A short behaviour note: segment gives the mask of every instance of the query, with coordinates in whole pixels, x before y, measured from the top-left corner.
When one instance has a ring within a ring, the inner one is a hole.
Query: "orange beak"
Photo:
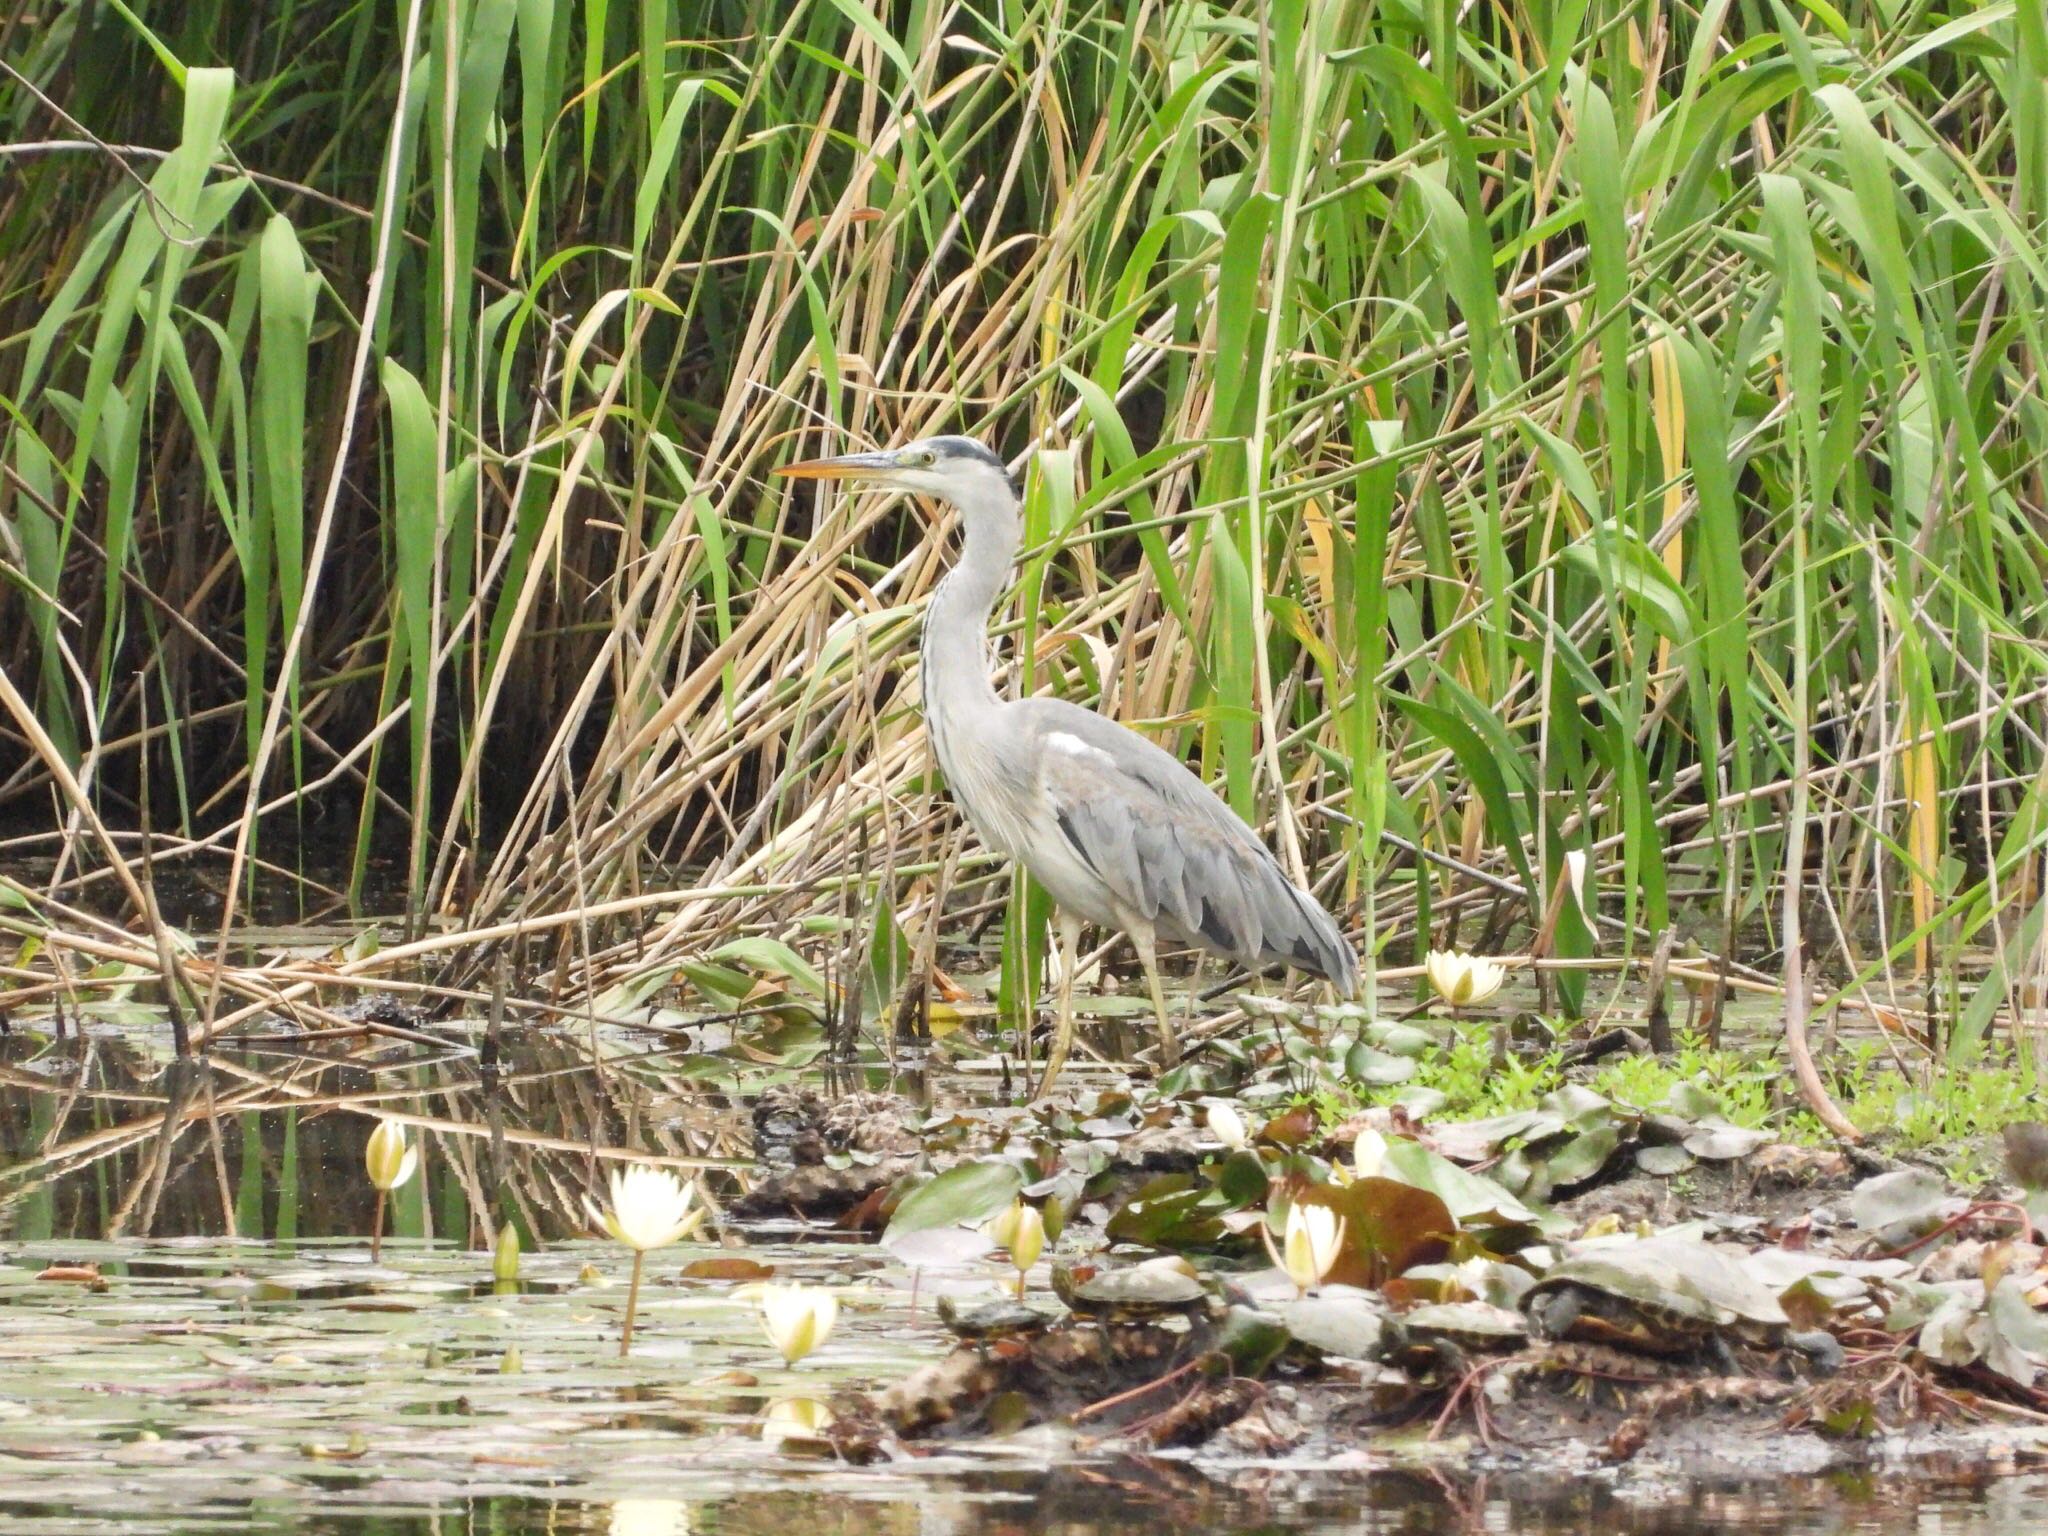
[[[887,473],[897,468],[896,457],[893,453],[885,451],[845,455],[797,462],[775,468],[771,473],[779,477],[799,479],[847,479],[869,477]]]

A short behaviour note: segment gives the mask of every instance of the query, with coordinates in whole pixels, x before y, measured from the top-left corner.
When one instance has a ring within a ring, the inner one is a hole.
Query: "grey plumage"
[[[1349,993],[1356,985],[1356,960],[1330,915],[1286,878],[1278,862],[1244,823],[1172,755],[1113,722],[1065,701],[1035,698],[1012,706],[1023,724],[1022,737],[1036,754],[1036,785],[1059,836],[1098,882],[1065,898],[1093,923],[1126,928],[1133,914],[1175,942],[1202,947],[1248,966],[1289,965],[1324,978]]]
[[[1144,964],[1168,1059],[1174,1058],[1174,1035],[1160,991],[1154,955],[1156,937],[1209,950],[1252,967],[1287,965],[1324,978],[1348,995],[1357,988],[1357,960],[1336,923],[1312,897],[1294,885],[1255,834],[1182,763],[1143,737],[1086,709],[1054,699],[1003,700],[992,687],[987,625],[1020,543],[1019,494],[998,457],[973,439],[941,436],[879,453],[857,454],[787,466],[778,473],[806,478],[863,478],[945,499],[960,510],[966,532],[962,555],[930,600],[922,645],[925,718],[930,739],[954,799],[988,847],[1023,862],[1056,902],[1064,958],[1057,1030],[1042,1086],[1049,1087],[1063,1062],[1072,1035],[1071,978],[1079,927],[1087,922],[1128,932]]]

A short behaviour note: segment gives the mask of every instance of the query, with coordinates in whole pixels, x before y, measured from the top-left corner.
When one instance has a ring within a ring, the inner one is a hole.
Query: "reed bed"
[[[1523,948],[1540,920],[1557,959],[1646,956],[1667,928],[1785,979],[1791,1021],[1828,997],[1938,1016],[1963,1050],[2033,992],[2043,941],[2048,243],[2048,27],[2037,4],[1528,2],[1500,6],[1168,0],[926,4],[411,0],[400,6],[51,3],[0,25],[0,811],[8,822],[0,920],[22,948],[0,971],[0,1006],[161,976],[208,1036],[370,979],[480,997],[507,964],[515,994],[624,1011],[677,985],[803,963],[895,983],[971,922],[1003,917],[1001,1002],[1014,1014],[1035,991],[1043,905],[962,839],[918,727],[915,620],[947,557],[925,507],[791,491],[764,476],[788,458],[944,431],[979,433],[1027,469],[1029,544],[1002,646],[1011,686],[1092,702],[1195,762],[1389,966],[1431,939]],[[405,908],[402,941],[313,964],[254,956],[234,942],[248,913],[388,900]],[[172,869],[210,893],[201,923],[165,924],[155,892]],[[1592,870],[1589,911],[1552,900],[1571,852]]]

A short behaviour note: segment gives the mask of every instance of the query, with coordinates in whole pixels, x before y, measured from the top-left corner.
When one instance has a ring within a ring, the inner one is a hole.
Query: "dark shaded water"
[[[592,1075],[578,1039],[529,1043],[491,1072],[463,1048],[434,1063],[396,1044],[332,1059],[281,1043],[224,1059],[211,1082],[220,1138],[197,1116],[163,1133],[166,1074],[152,1032],[104,1032],[56,1045],[22,1031],[0,1045],[0,1533],[284,1531],[356,1536],[757,1533],[761,1536],[986,1536],[1021,1531],[1513,1533],[2003,1536],[2048,1531],[2048,1474],[2016,1453],[1964,1470],[1933,1464],[1842,1474],[1695,1480],[1647,1464],[1565,1477],[1536,1468],[1475,1478],[1456,1456],[1440,1474],[1400,1470],[1362,1451],[1322,1465],[1106,1456],[1061,1440],[1023,1435],[856,1469],[763,1444],[761,1417],[777,1399],[890,1381],[946,1347],[927,1310],[910,1311],[907,1274],[872,1248],[784,1228],[748,1232],[749,1253],[791,1274],[843,1288],[842,1328],[815,1358],[790,1371],[764,1349],[749,1304],[681,1273],[686,1248],[657,1256],[634,1360],[613,1359],[623,1266],[617,1248],[589,1240],[579,1201],[601,1178],[606,1147],[721,1159],[745,1151],[745,1104],[703,1091],[710,1058],[648,1055],[648,1041],[619,1042],[632,1061]],[[383,1266],[369,1264],[361,1097],[442,1126],[426,1135],[424,1171],[397,1204]],[[505,1210],[528,1236],[524,1290],[492,1294],[482,1212]],[[105,1290],[50,1282],[47,1265],[99,1263]],[[729,1194],[743,1174],[715,1173],[711,1184]]]

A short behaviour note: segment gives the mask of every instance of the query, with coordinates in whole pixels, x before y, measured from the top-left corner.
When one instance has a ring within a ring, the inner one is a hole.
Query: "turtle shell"
[[[1665,1355],[1689,1353],[1713,1335],[1717,1324],[1711,1313],[1664,1301],[1627,1296],[1568,1280],[1540,1283],[1523,1302],[1533,1330],[1545,1338],[1595,1344],[1642,1353]]]
[[[939,1319],[950,1332],[965,1341],[1038,1333],[1054,1321],[1048,1313],[1020,1301],[1008,1298],[962,1303],[950,1296],[941,1295],[935,1305]]]
[[[1055,1269],[1053,1280],[1055,1292],[1075,1313],[1111,1319],[1131,1319],[1190,1311],[1208,1302],[1211,1294],[1198,1277],[1168,1264],[1143,1264],[1123,1268],[1092,1271]]]
[[[1420,1305],[1402,1314],[1399,1320],[1412,1340],[1446,1340],[1465,1349],[1483,1351],[1516,1349],[1526,1342],[1529,1327],[1521,1313],[1482,1302],[1451,1302]]]
[[[1730,1332],[1762,1342],[1782,1337],[1789,1321],[1775,1297],[1747,1274],[1735,1257],[1713,1245],[1690,1239],[1648,1239],[1638,1242],[1589,1250],[1555,1264],[1523,1299],[1523,1309],[1539,1335],[1553,1339],[1570,1339],[1657,1354],[1686,1353],[1717,1333]]]

